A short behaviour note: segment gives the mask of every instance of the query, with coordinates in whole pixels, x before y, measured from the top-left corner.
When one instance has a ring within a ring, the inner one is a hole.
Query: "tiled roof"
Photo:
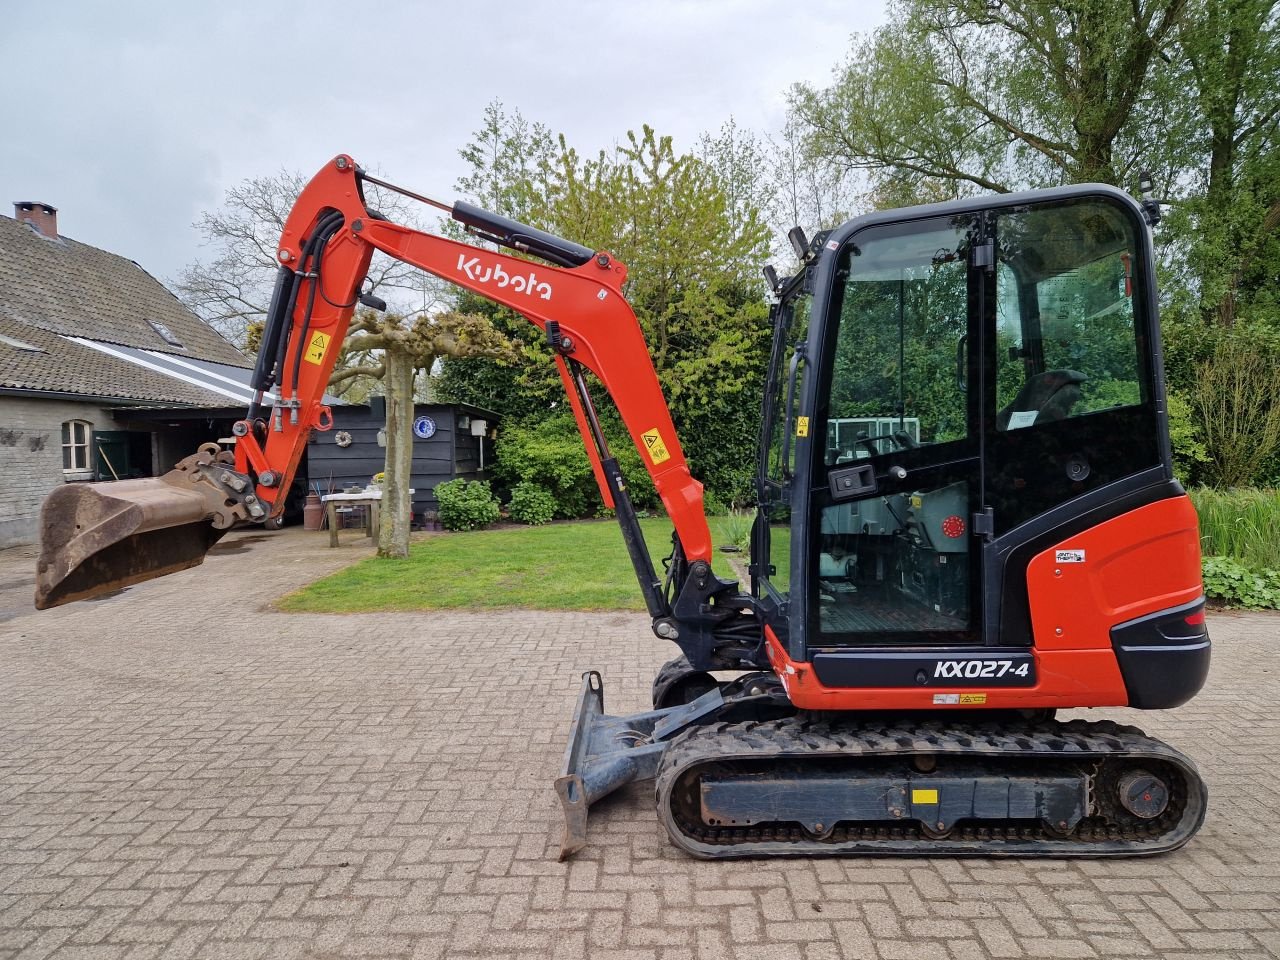
[[[110,357],[85,346],[69,342],[56,333],[241,367],[252,365],[245,356],[192,313],[160,283],[133,261],[65,237],[46,238],[16,219],[0,216],[0,334],[40,347],[44,354],[21,350],[0,339],[0,386],[137,400],[222,405],[226,398]],[[181,342],[179,347],[168,341],[152,322]]]
[[[55,333],[21,322],[9,320],[0,314],[0,388],[32,390],[168,404],[222,407],[234,402],[223,395],[138,366],[132,362],[107,355],[93,347],[71,341]],[[39,349],[35,351],[21,348],[8,341],[16,341]]]

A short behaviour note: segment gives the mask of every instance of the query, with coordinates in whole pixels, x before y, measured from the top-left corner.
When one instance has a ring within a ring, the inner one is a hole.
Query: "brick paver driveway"
[[[766,958],[1280,956],[1280,731],[1276,617],[1214,616],[1215,662],[1208,690],[1176,715],[1099,712],[1138,722],[1192,754],[1210,781],[1211,805],[1207,825],[1186,849],[1155,860],[1109,862],[984,860],[696,862],[669,847],[653,814],[651,788],[639,784],[593,811],[590,846],[572,864],[557,864],[559,814],[552,790],[581,670],[602,668],[611,711],[644,708],[652,672],[672,651],[650,635],[640,615],[524,613],[331,617],[270,614],[263,603],[354,555],[289,531],[269,537],[234,536],[202,567],[95,602],[28,614],[30,558],[10,550],[0,560],[0,957],[453,957]]]

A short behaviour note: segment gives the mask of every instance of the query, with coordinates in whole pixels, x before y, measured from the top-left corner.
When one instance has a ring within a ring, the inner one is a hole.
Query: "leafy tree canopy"
[[[671,140],[648,127],[629,133],[615,149],[586,157],[560,138],[495,104],[486,113],[484,124],[461,154],[473,167],[457,186],[481,204],[597,249],[607,250],[630,267],[626,295],[637,315],[695,475],[726,497],[746,496],[759,415],[759,398],[768,348],[767,309],[758,271],[768,254],[769,232],[761,206],[763,189],[752,176],[754,143],[730,125],[719,136],[703,138],[702,153],[677,153]],[[522,357],[516,364],[469,359],[445,362],[437,384],[442,397],[487,406],[517,420],[552,417],[563,401],[563,391],[550,354],[536,329],[520,318],[463,294],[465,310],[486,312],[498,328],[517,342]]]

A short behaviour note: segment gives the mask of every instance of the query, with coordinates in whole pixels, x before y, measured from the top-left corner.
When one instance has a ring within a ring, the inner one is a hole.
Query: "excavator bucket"
[[[37,564],[35,606],[40,609],[97,596],[201,563],[209,549],[237,522],[265,518],[265,509],[253,494],[249,479],[234,471],[231,455],[220,451],[215,444],[209,444],[161,477],[88,484],[70,484],[56,489],[43,503],[40,526],[41,548]]]

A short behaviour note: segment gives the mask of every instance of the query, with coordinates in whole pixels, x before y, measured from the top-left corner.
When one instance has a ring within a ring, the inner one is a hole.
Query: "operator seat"
[[[1009,422],[1014,413],[1035,413],[1034,424],[1064,419],[1070,415],[1071,410],[1081,397],[1080,385],[1088,379],[1084,374],[1076,370],[1065,369],[1046,371],[1035,375],[1026,381],[1012,402],[998,413],[997,428],[1001,431],[1009,430]]]

